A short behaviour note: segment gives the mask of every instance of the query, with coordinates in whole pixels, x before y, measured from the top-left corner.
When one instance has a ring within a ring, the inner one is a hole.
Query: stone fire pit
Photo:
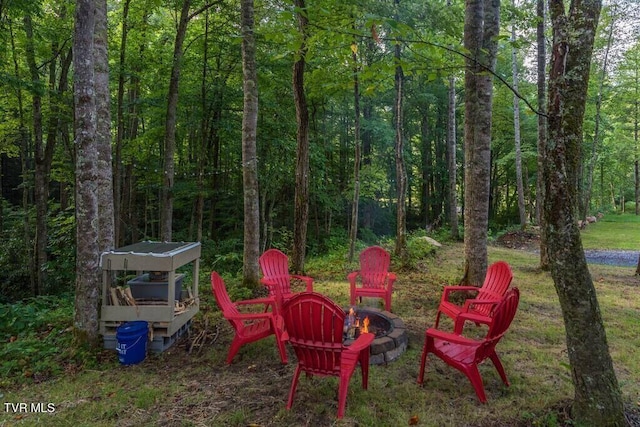
[[[375,334],[375,338],[370,347],[370,364],[380,365],[396,360],[401,354],[405,352],[408,344],[408,335],[403,321],[396,315],[390,312],[371,307],[355,307],[356,315],[362,321],[365,317],[369,317],[369,324],[370,332]],[[353,338],[347,337],[344,344],[348,345],[353,342]],[[349,307],[344,312],[349,313]],[[356,335],[360,334],[358,329]]]

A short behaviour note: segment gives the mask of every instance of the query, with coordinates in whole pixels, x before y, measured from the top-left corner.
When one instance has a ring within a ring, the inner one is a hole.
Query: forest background
[[[361,102],[361,164],[359,186],[358,238],[369,243],[396,231],[396,177],[394,159],[394,74],[397,64],[403,65],[405,97],[402,124],[407,179],[406,218],[409,231],[440,228],[451,223],[447,213],[451,182],[446,143],[451,80],[455,86],[457,211],[462,212],[464,151],[461,142],[464,51],[461,47],[463,5],[459,3],[403,2],[401,6],[383,2],[343,5],[329,1],[309,8],[305,87],[309,110],[309,230],[307,244],[310,255],[326,252],[334,241],[348,238],[354,189],[354,70],[357,70]],[[73,1],[18,2],[0,2],[2,77],[0,142],[2,190],[0,265],[0,290],[5,303],[36,294],[53,294],[71,289],[74,282],[74,150],[72,128],[71,40],[73,29]],[[205,255],[221,270],[240,273],[242,261],[242,76],[238,3],[222,2],[193,14],[186,30],[179,79],[179,95],[175,133],[175,180],[173,184],[173,241],[202,241]],[[116,246],[160,237],[160,212],[164,174],[165,127],[176,34],[180,13],[178,2],[122,1],[108,3],[109,56],[113,141]],[[605,4],[597,36],[585,122],[581,197],[584,216],[623,210],[625,200],[637,200],[638,99],[640,62],[634,3]],[[537,114],[523,104],[514,128],[514,89],[530,105],[535,105],[535,6],[526,2],[502,6],[502,31],[497,60],[491,151],[489,228],[491,233],[516,223],[537,223]],[[257,157],[260,198],[260,246],[291,250],[297,131],[291,72],[300,39],[292,5],[265,1],[256,6],[256,23],[259,105]],[[524,217],[519,213],[517,167],[521,166]],[[397,42],[403,47],[400,59],[393,52]]]

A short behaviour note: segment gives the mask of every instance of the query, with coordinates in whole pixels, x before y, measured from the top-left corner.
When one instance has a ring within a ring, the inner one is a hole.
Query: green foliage
[[[20,300],[30,293],[30,277],[29,264],[28,260],[30,255],[29,250],[34,246],[32,241],[25,242],[24,235],[24,228],[23,219],[18,210],[9,210],[9,214],[5,216],[6,227],[2,242],[0,246],[0,303]]]
[[[41,296],[17,303],[0,305],[0,378],[4,378],[0,386],[27,381],[46,378],[60,374],[64,368],[64,363],[91,364],[94,359],[86,350],[74,348],[71,330],[73,315],[73,295],[66,294],[61,296]]]
[[[47,273],[47,281],[45,291],[46,293],[55,294],[71,291],[75,289],[75,241],[76,227],[74,211],[71,207],[65,211],[60,211],[50,219],[48,226],[49,230],[48,250],[49,256],[49,260],[45,266]]]

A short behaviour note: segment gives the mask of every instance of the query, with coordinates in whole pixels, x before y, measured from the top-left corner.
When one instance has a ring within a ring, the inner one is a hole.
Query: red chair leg
[[[502,364],[497,354],[494,351],[494,353],[490,355],[490,360],[491,359],[502,380],[505,385],[510,386],[510,384],[506,376],[506,374]]]
[[[486,403],[487,401],[482,379],[479,372],[477,365],[473,364],[474,365],[468,365],[464,371],[465,375],[469,378],[474,388],[478,398],[482,403]]]
[[[301,370],[299,365],[298,365],[294,373],[290,390],[287,404],[286,409],[290,409],[292,406],[296,390],[298,383]]]

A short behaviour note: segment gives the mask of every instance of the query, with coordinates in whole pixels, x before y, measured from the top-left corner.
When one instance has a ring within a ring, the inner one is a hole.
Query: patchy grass
[[[202,272],[201,308],[188,337],[161,354],[151,354],[139,365],[125,367],[118,364],[116,352],[104,350],[95,355],[101,363],[96,367],[74,370],[39,383],[7,383],[0,391],[0,425],[104,426],[399,426],[414,423],[421,426],[564,426],[564,409],[573,395],[561,313],[550,274],[538,270],[538,254],[501,247],[489,247],[490,262],[500,259],[510,262],[514,273],[513,285],[521,289],[521,304],[511,329],[498,348],[511,384],[505,387],[490,362],[483,364],[481,370],[488,398],[488,404],[480,404],[471,385],[465,376],[430,355],[428,360],[424,386],[416,383],[425,328],[432,325],[443,285],[459,282],[463,266],[463,246],[459,243],[449,243],[417,264],[419,269],[399,271],[393,298],[393,311],[403,318],[409,329],[409,348],[399,359],[387,365],[370,367],[369,390],[362,391],[358,370],[350,383],[345,419],[336,421],[338,383],[335,378],[301,378],[293,408],[288,412],[285,407],[296,356],[289,350],[290,363],[282,366],[272,337],[243,347],[230,366],[224,363],[232,336],[231,329],[221,317],[210,292],[207,272]],[[640,283],[632,268],[592,266],[591,269],[607,331],[607,337],[624,400],[631,411],[637,412],[640,401],[640,335],[638,331]],[[316,278],[314,289],[344,305],[348,304],[347,262],[341,257],[333,257],[331,268],[326,268],[327,261],[309,264],[308,274]],[[35,402],[53,403],[56,411],[49,413],[7,411],[5,403],[31,403]],[[592,231],[607,223],[603,221],[591,226]],[[192,347],[198,336],[200,344]]]

